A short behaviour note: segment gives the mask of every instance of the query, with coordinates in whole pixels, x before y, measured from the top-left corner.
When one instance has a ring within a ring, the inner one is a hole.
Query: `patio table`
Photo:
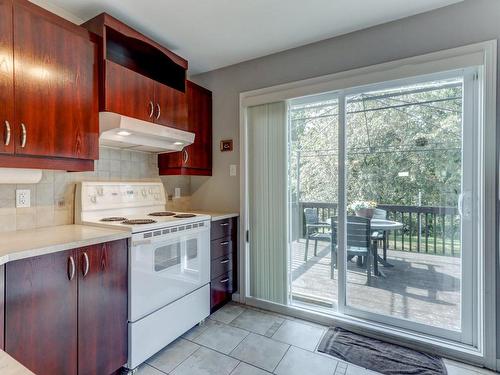
[[[403,223],[395,221],[384,219],[371,219],[370,224],[372,230],[386,231],[386,232],[403,228]],[[377,261],[384,265],[386,267],[393,267],[393,265],[387,262],[387,260],[379,256],[378,252],[376,247],[374,257],[376,258],[376,262],[374,264],[374,270],[376,275],[380,275],[385,276],[378,269],[378,265]],[[386,246],[386,241],[384,241],[384,246]]]

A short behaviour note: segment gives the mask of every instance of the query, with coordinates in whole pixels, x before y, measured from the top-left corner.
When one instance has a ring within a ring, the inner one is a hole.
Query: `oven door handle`
[[[152,243],[152,241],[150,240],[140,240],[136,241],[133,241],[132,246],[147,245],[151,245]]]

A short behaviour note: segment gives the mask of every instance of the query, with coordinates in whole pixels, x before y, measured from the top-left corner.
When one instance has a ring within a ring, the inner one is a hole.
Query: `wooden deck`
[[[367,285],[366,270],[357,266],[355,260],[348,263],[347,299],[350,306],[381,314],[392,316],[447,329],[460,330],[460,258],[388,250],[388,261],[395,267],[389,268],[380,266],[386,277],[373,277],[371,285]],[[318,245],[318,256],[313,256],[313,243],[310,243],[308,260],[304,262],[305,239],[293,243],[292,252],[292,293],[294,301],[325,307],[335,307],[337,299],[337,271],[333,280],[330,276],[330,245],[320,241]]]

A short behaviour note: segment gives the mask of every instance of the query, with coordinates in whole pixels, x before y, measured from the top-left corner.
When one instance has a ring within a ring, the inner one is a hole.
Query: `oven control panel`
[[[80,187],[81,191],[82,207],[90,207],[109,208],[115,207],[119,208],[125,206],[130,207],[135,207],[151,205],[160,205],[165,204],[166,200],[163,183],[119,183],[121,182],[97,183],[85,182]]]

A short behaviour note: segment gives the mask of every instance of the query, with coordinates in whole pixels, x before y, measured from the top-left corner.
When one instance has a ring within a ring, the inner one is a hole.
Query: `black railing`
[[[461,251],[460,220],[458,209],[453,207],[406,206],[380,204],[377,208],[387,210],[387,219],[403,223],[403,228],[388,232],[389,246],[391,250],[405,251],[452,256],[460,256]],[[318,220],[325,221],[332,216],[337,216],[337,203],[299,202],[300,226],[302,230],[302,237],[305,236],[305,224],[304,208],[315,208],[318,212]]]

